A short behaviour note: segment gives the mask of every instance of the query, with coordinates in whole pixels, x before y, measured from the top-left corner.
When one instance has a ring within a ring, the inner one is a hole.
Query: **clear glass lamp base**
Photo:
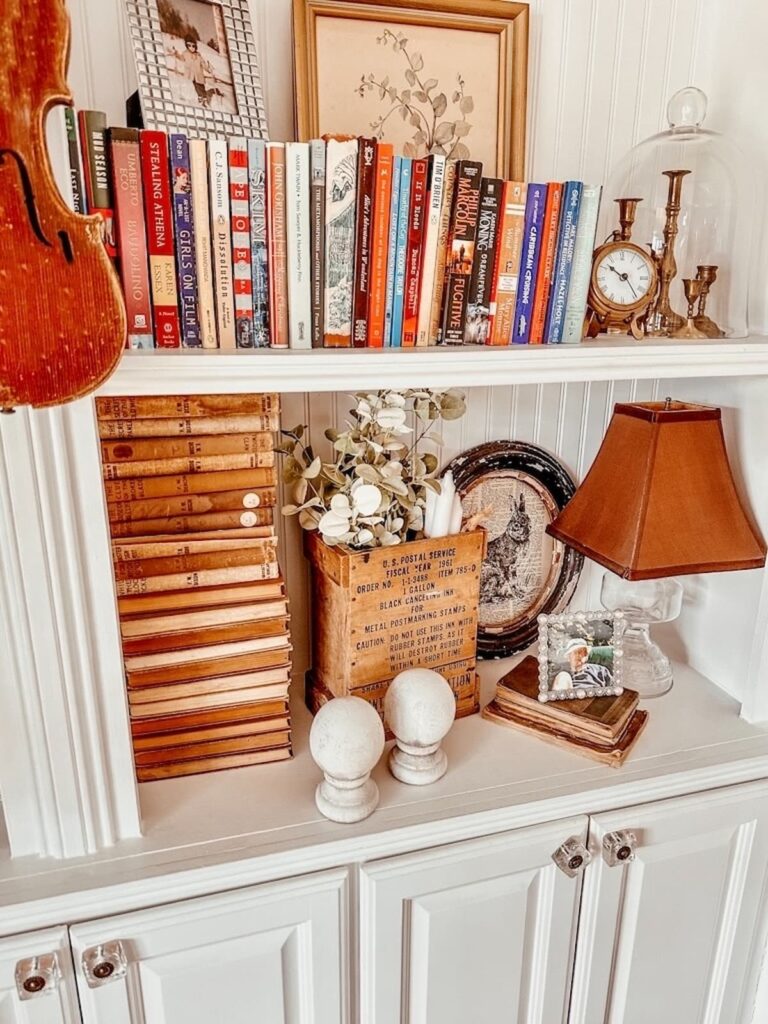
[[[623,682],[628,688],[636,691],[642,699],[660,696],[668,692],[673,686],[673,673],[670,661],[650,637],[649,629],[651,624],[672,621],[678,617],[682,605],[683,587],[678,581],[668,578],[656,580],[627,581],[609,572],[602,578],[601,599],[605,608],[612,611],[624,610],[627,624],[623,637]]]

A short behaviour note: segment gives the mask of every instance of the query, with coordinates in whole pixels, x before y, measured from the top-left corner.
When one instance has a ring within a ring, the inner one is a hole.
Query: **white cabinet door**
[[[592,819],[590,842],[594,860],[585,872],[570,1024],[741,1024],[751,1019],[751,1005],[764,938],[760,941],[768,860],[768,786],[760,782],[598,815]],[[609,868],[599,854],[603,836],[616,830],[632,830],[639,841],[634,861]]]
[[[330,1024],[348,1021],[347,978],[347,872],[339,870],[279,883],[272,883],[74,926],[70,930],[84,1024]],[[108,963],[113,946],[97,947],[119,941],[127,961],[123,977],[119,965],[101,984],[87,977],[84,961],[89,961],[96,975],[102,972],[92,965]]]
[[[572,834],[586,839],[586,816],[366,864],[361,876],[361,1024],[560,1024],[566,1018],[572,954],[578,917],[580,878],[568,878],[552,863],[551,854]]]
[[[0,940],[0,1024],[78,1024],[80,1018],[67,931],[65,927],[26,934]],[[19,991],[20,984],[24,998]]]

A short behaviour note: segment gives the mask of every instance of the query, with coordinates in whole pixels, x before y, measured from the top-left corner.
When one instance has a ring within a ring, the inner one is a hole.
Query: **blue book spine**
[[[176,257],[181,324],[181,339],[183,347],[194,348],[202,347],[198,310],[198,294],[196,269],[194,224],[191,194],[191,177],[188,138],[183,134],[171,134],[169,139],[171,180],[176,244]]]
[[[520,269],[518,280],[518,290],[512,334],[512,342],[520,344],[528,344],[530,340],[531,324],[536,283],[541,251],[541,233],[548,188],[546,184],[532,183],[528,185]]]
[[[575,241],[577,231],[583,184],[578,181],[569,181],[564,184],[563,194],[563,202],[554,275],[544,336],[544,340],[549,343],[560,343],[562,340]]]
[[[268,259],[266,213],[266,145],[262,139],[248,139],[248,161],[252,288],[254,317],[253,322],[253,332],[254,348],[269,347],[269,306]]]
[[[402,162],[402,157],[395,155],[393,167],[389,228],[385,304],[384,347],[391,347],[393,306],[394,302],[395,275],[400,189],[400,181]]]
[[[406,260],[410,200],[412,159],[403,157],[401,165],[400,188],[395,263],[395,274],[390,346],[400,348],[402,341]]]

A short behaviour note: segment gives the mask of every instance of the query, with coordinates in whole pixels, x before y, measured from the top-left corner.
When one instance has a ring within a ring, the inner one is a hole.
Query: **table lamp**
[[[671,663],[649,636],[649,624],[676,619],[682,603],[682,586],[672,576],[763,567],[766,557],[766,544],[746,513],[736,490],[725,447],[720,409],[669,400],[662,402],[617,404],[596,459],[570,502],[547,528],[548,533],[610,570],[604,579],[601,597],[606,608],[625,610],[628,625],[624,641],[624,671],[627,685],[643,697],[660,696],[673,686]]]

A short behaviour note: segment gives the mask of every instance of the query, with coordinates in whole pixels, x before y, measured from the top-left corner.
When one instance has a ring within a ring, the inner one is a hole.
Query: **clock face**
[[[597,264],[595,278],[597,286],[606,301],[616,306],[632,306],[642,301],[648,294],[652,286],[654,277],[651,257],[632,247],[619,245],[602,256]]]

